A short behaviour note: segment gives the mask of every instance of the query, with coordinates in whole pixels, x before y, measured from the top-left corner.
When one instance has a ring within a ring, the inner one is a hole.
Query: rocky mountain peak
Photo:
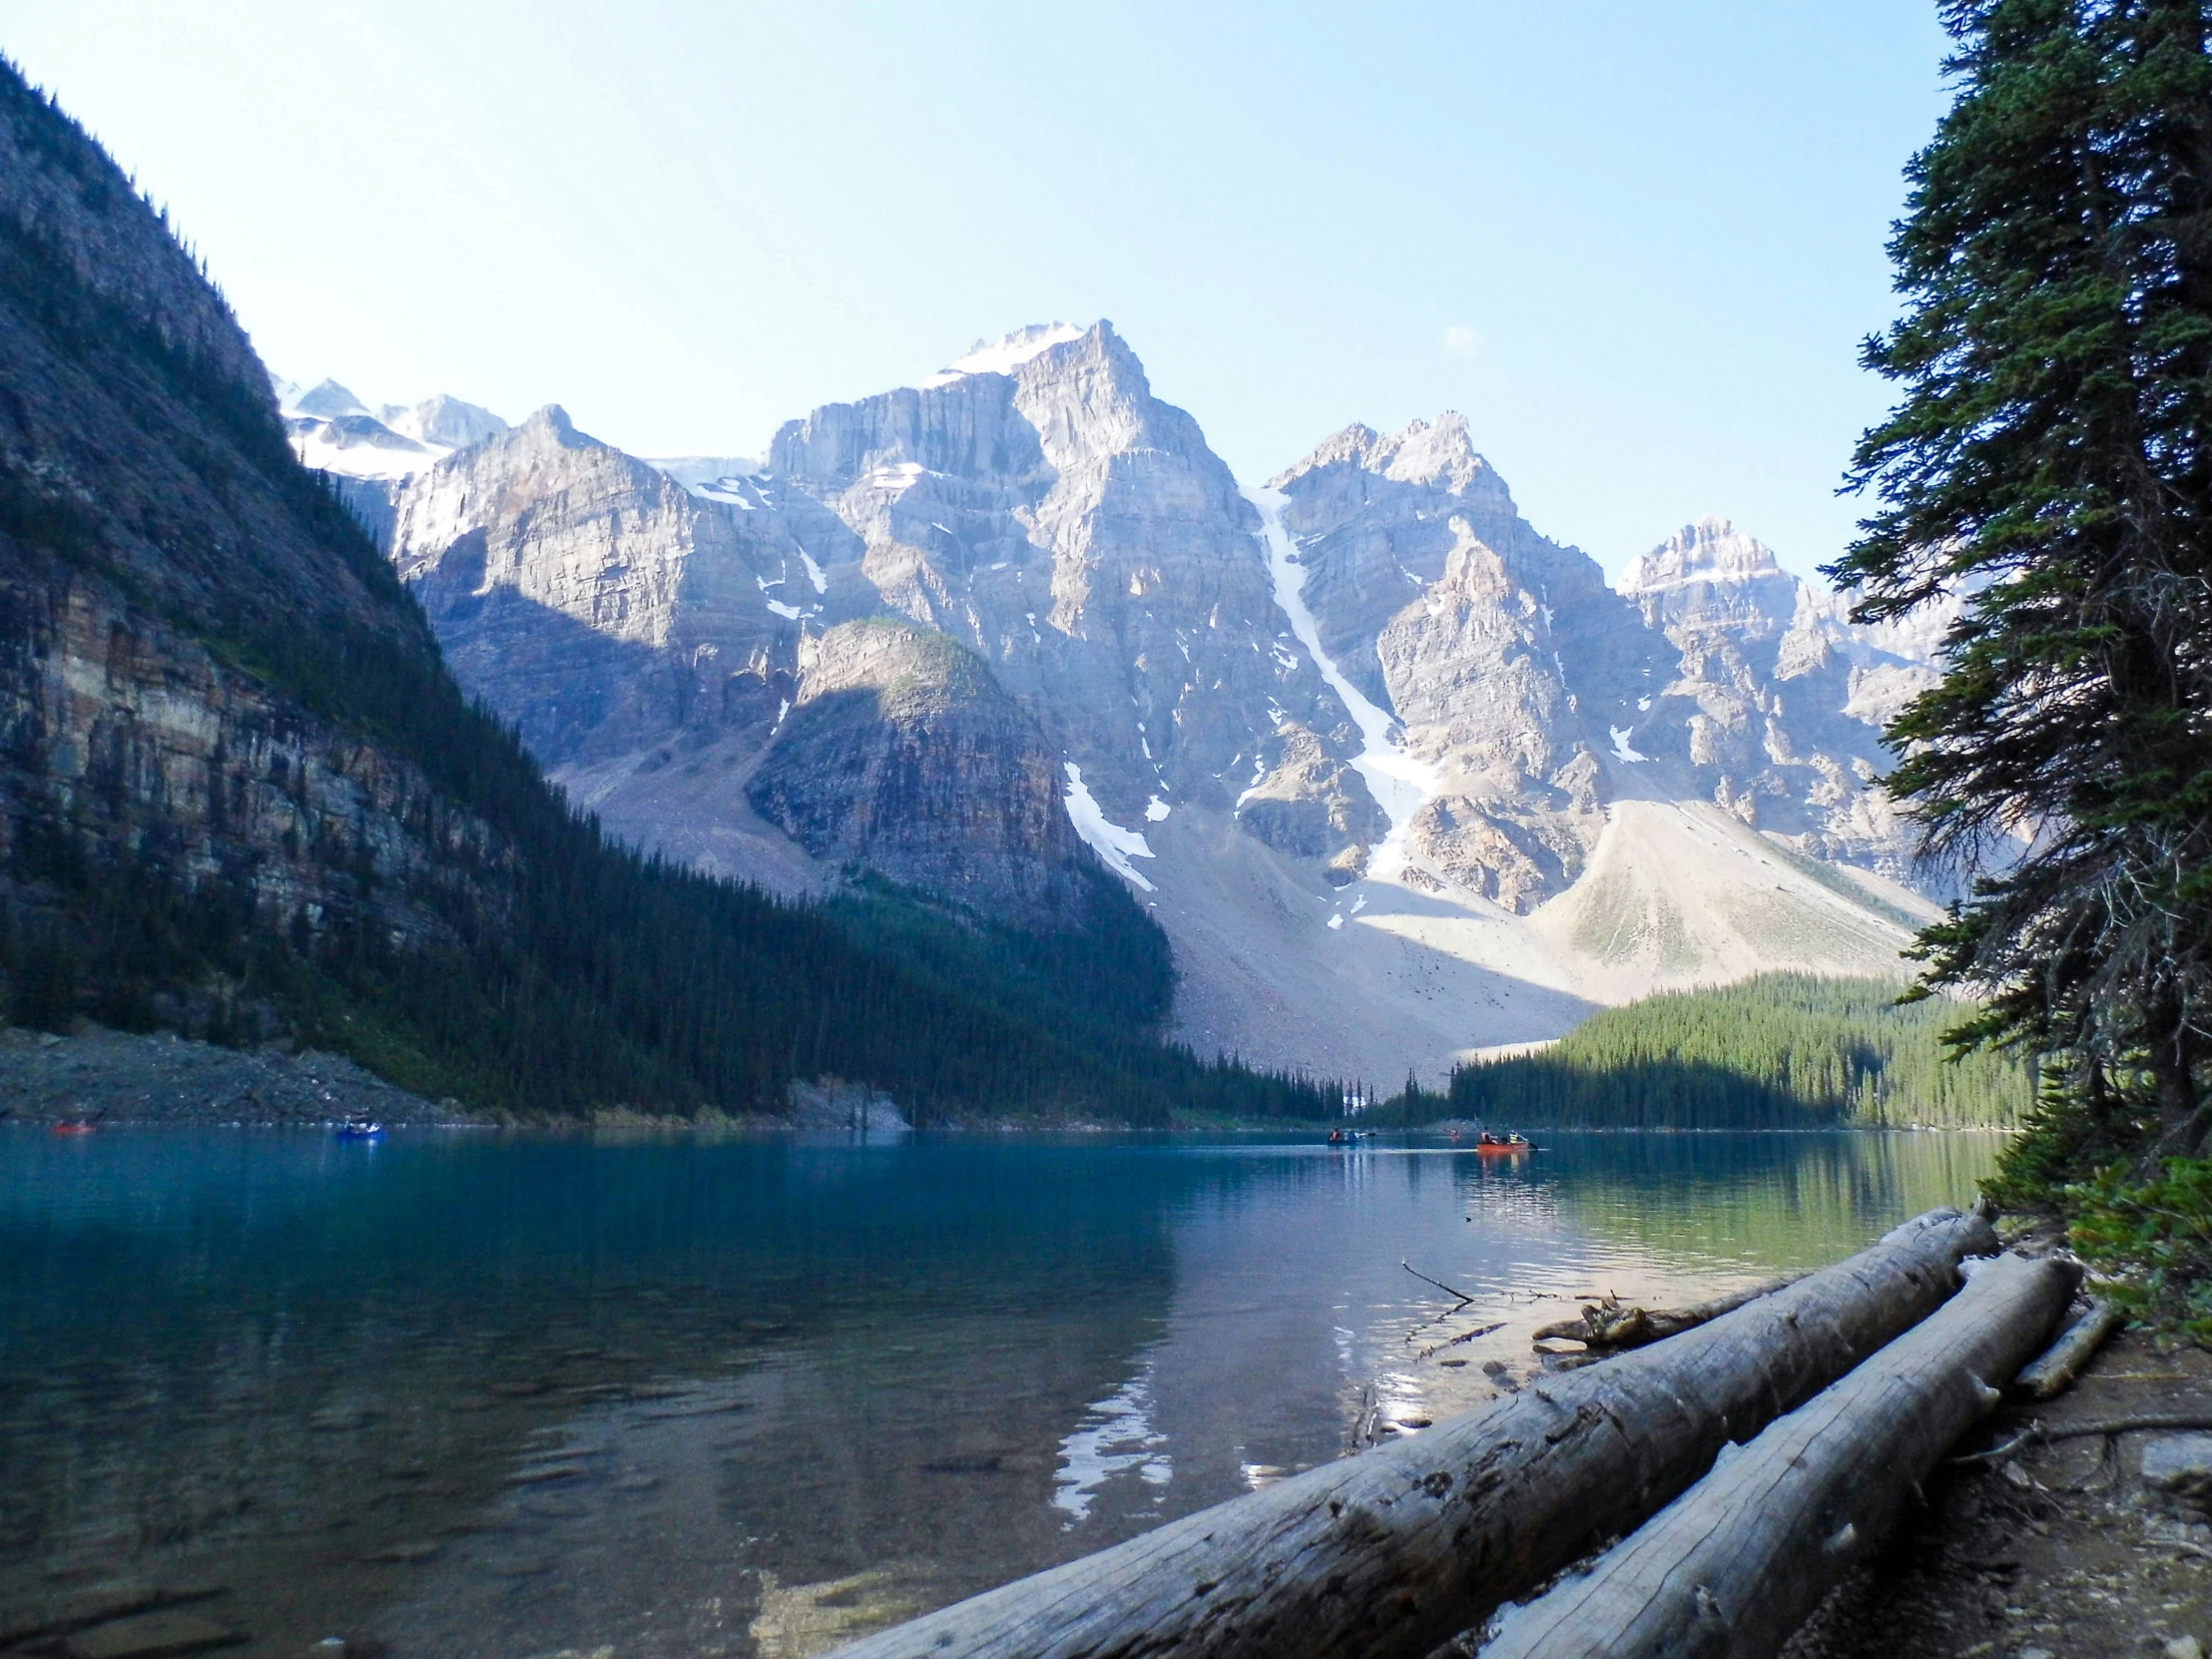
[[[1474,449],[1465,417],[1456,411],[1445,411],[1433,422],[1416,418],[1395,434],[1383,435],[1361,422],[1345,427],[1271,482],[1271,488],[1288,489],[1307,474],[1334,466],[1349,466],[1394,482],[1436,490],[1458,497],[1475,497],[1492,510],[1512,511],[1510,492],[1484,457]]]
[[[424,443],[460,449],[510,429],[507,422],[487,409],[441,392],[410,407],[387,405],[378,413],[382,421],[392,429]]]
[[[330,378],[324,378],[312,387],[296,395],[288,405],[291,412],[327,419],[369,415],[366,405],[347,388]]]
[[[1780,570],[1774,551],[1721,516],[1709,515],[1679,529],[1663,543],[1634,561],[1619,584],[1623,594],[1638,594],[1690,583],[1741,582],[1777,575]]]
[[[1366,465],[1393,480],[1443,489],[1461,497],[1480,487],[1505,495],[1505,487],[1483,457],[1474,450],[1464,416],[1448,410],[1433,423],[1415,419],[1396,434],[1378,443]]]
[[[542,443],[551,442],[564,447],[603,447],[597,440],[579,432],[564,407],[558,404],[547,404],[531,413],[520,425],[512,429],[526,439]]]

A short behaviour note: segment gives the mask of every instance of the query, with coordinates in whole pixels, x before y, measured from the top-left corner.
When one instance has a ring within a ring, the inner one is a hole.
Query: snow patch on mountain
[[[1388,819],[1389,831],[1370,856],[1369,873],[1376,879],[1389,879],[1404,869],[1406,837],[1416,814],[1436,792],[1439,782],[1435,770],[1406,751],[1399,740],[1396,721],[1354,686],[1322,646],[1316,621],[1302,594],[1307,572],[1298,559],[1280,515],[1289,498],[1280,489],[1261,488],[1242,491],[1259,512],[1277,604],[1291,622],[1293,631],[1360,730],[1364,746],[1351,763]]]
[[[1067,780],[1065,801],[1069,819],[1077,832],[1111,868],[1145,892],[1155,891],[1155,886],[1128,861],[1133,857],[1153,858],[1155,854],[1143,832],[1123,829],[1108,818],[1089,790],[1076,763],[1068,762],[1063,764]]]
[[[969,352],[948,365],[936,375],[920,382],[918,389],[928,389],[949,384],[970,374],[992,373],[1009,374],[1051,346],[1081,338],[1087,330],[1076,325],[1056,321],[1049,324],[1033,324],[1011,332],[994,344],[979,338]]]
[[[425,471],[439,459],[509,430],[508,423],[487,409],[441,393],[413,405],[385,404],[372,413],[351,390],[329,378],[303,390],[293,382],[271,376],[289,439],[302,464],[324,472],[394,484]]]

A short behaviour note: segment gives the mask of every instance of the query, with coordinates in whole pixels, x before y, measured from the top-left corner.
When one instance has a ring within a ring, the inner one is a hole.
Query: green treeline
[[[829,906],[796,905],[614,844],[548,785],[514,733],[461,694],[411,597],[323,479],[296,463],[268,397],[87,282],[64,249],[27,223],[0,237],[0,398],[15,410],[23,442],[0,451],[0,681],[18,696],[0,742],[0,1005],[14,1021],[59,1029],[79,1018],[243,1042],[282,1035],[349,1054],[401,1085],[486,1108],[552,1114],[619,1106],[657,1113],[784,1111],[793,1080],[835,1077],[883,1088],[920,1120],[1057,1114],[1159,1125],[1176,1109],[1320,1119],[1344,1110],[1337,1085],[1210,1062],[1157,1040],[1175,984],[1166,937],[1120,883],[1099,872],[1084,926],[1059,936],[1026,935],[876,884]],[[275,697],[270,754],[299,738],[340,752],[365,741],[428,781],[405,798],[406,876],[367,842],[379,827],[308,812],[313,843],[274,846],[226,821],[256,789],[299,792],[298,770],[275,759],[251,781],[219,753],[207,802],[217,869],[115,742],[84,758],[82,777],[61,780],[32,690],[64,595],[97,591],[174,655],[194,644]],[[22,158],[91,216],[151,215],[98,147],[0,62],[0,110]],[[299,868],[313,870],[316,905],[282,898]]]
[[[1942,1035],[1964,1012],[1936,998],[1898,1006],[1901,985],[1877,979],[1826,979],[1802,973],[1770,973],[1724,987],[1658,995],[1598,1014],[1541,1053],[1456,1068],[1444,1093],[1400,1098],[1412,1116],[1476,1118],[1492,1126],[1787,1128],[1827,1125],[2008,1125],[2020,1120],[2031,1100],[2027,1070],[2011,1057],[1979,1052],[1947,1059]]]

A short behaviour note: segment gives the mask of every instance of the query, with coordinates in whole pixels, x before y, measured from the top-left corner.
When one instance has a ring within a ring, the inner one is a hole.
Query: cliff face
[[[463,685],[520,728],[533,753],[554,769],[632,752],[688,728],[757,727],[764,734],[789,683],[800,613],[780,596],[811,593],[804,554],[772,517],[697,498],[661,472],[580,432],[557,406],[434,464],[394,494],[392,540],[398,572],[414,589]]]
[[[1935,682],[1932,653],[1947,614],[1917,617],[1912,629],[1861,630],[1848,623],[1849,597],[1813,588],[1780,568],[1772,551],[1722,518],[1706,518],[1681,530],[1630,567],[1621,589],[1677,654],[1651,719],[1637,722],[1632,741],[1637,749],[1690,774],[1690,788],[1746,823],[1812,855],[1863,864],[1902,881],[1911,877],[1911,835],[1875,781],[1895,763],[1881,743],[1881,731],[1908,699]]]
[[[1403,723],[1406,748],[1429,766],[1437,783],[1409,826],[1407,879],[1433,892],[1450,886],[1523,914],[1573,881],[1603,828],[1601,775],[1609,722],[1627,720],[1665,651],[1586,555],[1541,536],[1520,516],[1502,479],[1473,448],[1463,419],[1450,414],[1386,437],[1359,425],[1338,433],[1274,482],[1284,495],[1283,521],[1298,547],[1321,640],[1343,672]]]
[[[1847,623],[1848,600],[1815,591],[1780,568],[1771,551],[1718,518],[1688,527],[1636,563],[1616,593],[1592,560],[1531,530],[1455,415],[1390,436],[1348,427],[1277,480],[1308,575],[1306,597],[1344,673],[1376,691],[1404,725],[1406,747],[1432,766],[1439,783],[1408,834],[1415,883],[1429,878],[1526,914],[1576,880],[1604,829],[1608,804],[1623,799],[1704,801],[1816,857],[1849,859],[1899,879],[1910,874],[1910,843],[1887,798],[1870,786],[1889,763],[1879,741],[1883,721],[1929,679],[1927,622],[1912,637],[1882,638]]]
[[[942,634],[893,620],[869,620],[837,626],[802,646],[800,693],[748,787],[751,805],[817,856],[831,863],[858,863],[999,917],[1047,929],[1079,928],[1087,919],[1094,859],[1077,836],[1061,802],[1061,765],[1031,718],[999,688],[980,659]]]
[[[1345,712],[1295,647],[1274,598],[1255,513],[1189,414],[1154,397],[1140,362],[1107,322],[1087,328],[1025,329],[921,386],[822,409],[780,431],[770,453],[770,480],[787,502],[797,492],[831,509],[849,534],[820,547],[826,562],[849,562],[873,599],[973,647],[1072,761],[1111,820],[1140,823],[1153,800],[1228,807],[1264,747],[1302,731],[1339,750],[1349,736]]]
[[[78,956],[125,946],[84,932],[77,908],[115,871],[130,887],[141,925],[167,901],[258,905],[312,932],[336,922],[373,925],[401,943],[440,930],[410,884],[496,866],[501,855],[483,824],[442,804],[421,766],[329,715],[326,643],[343,638],[400,675],[435,675],[435,643],[371,550],[343,534],[337,505],[292,464],[264,371],[230,313],[105,155],[8,70],[0,76],[0,894],[21,927],[61,926]],[[149,981],[175,940],[143,946]]]

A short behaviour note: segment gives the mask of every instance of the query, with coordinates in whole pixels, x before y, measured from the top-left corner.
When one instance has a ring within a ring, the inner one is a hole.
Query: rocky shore
[[[404,1125],[456,1124],[476,1121],[453,1101],[435,1102],[394,1087],[339,1055],[273,1048],[233,1049],[164,1034],[138,1035],[94,1027],[69,1037],[12,1028],[0,1030],[0,1123],[86,1120],[104,1123],[191,1124],[314,1124],[357,1118]]]
[[[1985,1659],[2204,1659],[2212,1645],[2212,1437],[2170,1427],[2032,1441],[1997,1459],[1946,1463],[1927,1485],[1927,1503],[1881,1555],[1845,1581],[1785,1649],[1785,1659],[1891,1659],[1904,1654]],[[1958,1453],[2004,1447],[2034,1421],[2051,1428],[2150,1417],[2212,1417],[2212,1355],[2191,1346],[2165,1347],[2133,1331],[2113,1340],[2069,1391],[2044,1404],[2002,1406]],[[2170,1466],[2194,1455],[2207,1477],[2197,1482]]]

